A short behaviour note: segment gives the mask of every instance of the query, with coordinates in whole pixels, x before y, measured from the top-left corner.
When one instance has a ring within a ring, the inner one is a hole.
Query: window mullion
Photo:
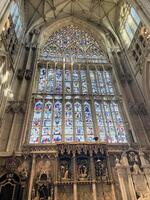
[[[62,88],[63,86],[62,90],[63,88],[62,93],[63,91],[62,95],[63,93],[62,98],[62,142],[66,141],[65,140],[65,113],[64,115],[65,111],[65,62],[63,62],[63,66],[62,77]]]

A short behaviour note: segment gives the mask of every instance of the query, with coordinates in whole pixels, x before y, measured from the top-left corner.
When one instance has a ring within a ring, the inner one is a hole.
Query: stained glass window
[[[141,20],[140,19],[140,18],[137,13],[136,10],[127,3],[124,3],[121,8],[120,17],[120,32],[125,43],[128,48],[134,36],[139,25]]]
[[[18,40],[20,37],[22,32],[23,24],[22,26],[22,21],[20,15],[21,17],[20,13],[17,3],[14,1],[13,0],[10,8],[10,14],[15,28],[15,32],[17,36]]]
[[[93,38],[91,34],[85,31],[80,29],[78,26],[73,25],[69,25],[62,28],[51,35],[46,43],[41,49],[40,54],[40,59],[43,60],[61,60],[62,62],[63,58],[65,58],[69,59],[70,58],[74,60],[75,61],[79,61],[81,62],[87,60],[98,61],[101,63],[106,63],[108,60],[107,56],[105,56],[99,45],[95,39]]]
[[[127,142],[125,125],[123,116],[121,110],[119,100],[116,100],[115,96],[117,92],[114,86],[112,69],[108,62],[107,65],[100,63],[95,64],[91,63],[87,64],[79,63],[58,62],[40,61],[38,65],[37,73],[36,86],[34,89],[33,95],[35,100],[33,108],[33,114],[30,125],[31,129],[29,141],[30,144],[45,144],[63,142],[94,142],[97,136],[101,142],[112,143],[125,143]],[[77,55],[81,58],[85,52],[87,57],[91,55],[93,51],[95,57],[101,54],[101,50],[95,49],[99,46],[93,38],[91,41],[91,35],[89,35],[85,32],[80,30],[75,26],[70,26],[62,29],[52,35],[49,39],[44,51],[46,51],[46,48],[50,48],[47,52],[54,56],[60,56],[60,50],[68,56],[72,51],[72,55]],[[75,39],[75,46],[73,50],[71,45],[74,37]],[[58,53],[56,48],[60,48]],[[54,48],[57,43],[58,47]]]

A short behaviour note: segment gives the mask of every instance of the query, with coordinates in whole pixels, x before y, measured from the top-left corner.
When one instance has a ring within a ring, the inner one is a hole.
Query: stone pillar
[[[26,67],[26,69],[25,74],[26,72],[26,71],[31,69],[31,67],[33,56],[33,52],[32,45],[35,40],[35,36],[37,35],[33,34],[32,40],[30,44],[29,43],[30,47],[28,57]],[[21,87],[19,98],[20,100],[24,100],[26,98],[25,94],[26,96],[26,92],[28,83],[26,79],[24,78],[26,77],[24,77]]]
[[[76,163],[76,155],[74,151],[73,153],[72,159],[73,169],[73,182],[74,180],[73,189],[73,200],[77,200],[78,199],[77,196],[77,176]]]
[[[13,144],[14,130],[16,125],[17,113],[13,112],[13,118],[12,122],[9,136],[7,144],[6,151],[8,152],[12,150],[13,152],[13,148],[11,148],[15,145]]]
[[[93,200],[97,200],[96,184],[95,169],[93,157],[93,153],[94,152],[90,151],[90,162],[91,174],[92,182],[92,186]]]
[[[77,183],[74,183],[73,186],[73,200],[77,200],[78,199],[77,196]]]
[[[29,184],[28,196],[28,200],[31,200],[32,192],[33,182],[35,174],[35,167],[36,161],[35,156],[33,153],[32,162],[31,171],[30,175]]]
[[[54,184],[54,200],[58,200],[58,190],[57,186],[58,174],[58,154],[56,154],[55,157],[55,170],[54,174],[55,172],[54,179],[55,177]]]
[[[144,154],[141,150],[139,153],[140,161],[141,159],[141,164],[143,168],[143,169],[146,179],[148,185],[150,188],[150,163],[149,162],[145,160],[144,155]]]
[[[129,200],[126,192],[126,188],[124,182],[124,177],[122,177],[126,174],[124,174],[125,168],[120,165],[121,166],[118,166],[116,167],[118,176],[119,183],[121,191],[122,199],[125,200]]]
[[[133,181],[131,174],[131,172],[129,168],[127,169],[128,173],[128,180],[130,192],[131,198],[131,200],[137,200],[135,191]]]
[[[96,187],[96,183],[94,181],[92,184],[93,199],[93,200],[97,200]]]

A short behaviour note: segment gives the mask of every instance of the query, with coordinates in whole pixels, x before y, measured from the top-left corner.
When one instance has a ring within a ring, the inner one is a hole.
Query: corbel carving
[[[26,50],[29,50],[31,45],[30,42],[26,42],[25,45]]]
[[[31,80],[32,76],[32,70],[28,69],[26,69],[25,74],[25,79],[27,80]]]
[[[140,103],[138,106],[139,115],[140,114],[145,115],[149,114],[147,112],[147,108],[146,110],[144,103]]]
[[[36,50],[37,46],[37,44],[36,43],[32,43],[31,46],[32,46],[32,50]]]
[[[7,113],[11,112],[16,113],[25,113],[25,111],[26,103],[22,101],[10,101],[8,106],[7,107],[5,111]]]
[[[138,107],[136,103],[129,103],[129,109],[130,113],[135,114],[137,115],[138,113]]]
[[[23,69],[18,69],[17,74],[18,81],[19,80],[23,80],[24,74],[25,74],[25,70]]]

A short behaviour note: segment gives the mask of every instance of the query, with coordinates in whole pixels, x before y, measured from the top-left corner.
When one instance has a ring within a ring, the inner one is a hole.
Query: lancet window
[[[127,47],[129,47],[136,32],[141,21],[140,18],[137,13],[135,9],[128,4],[126,3],[125,2],[121,9],[120,16],[120,31],[122,38],[125,43]]]

